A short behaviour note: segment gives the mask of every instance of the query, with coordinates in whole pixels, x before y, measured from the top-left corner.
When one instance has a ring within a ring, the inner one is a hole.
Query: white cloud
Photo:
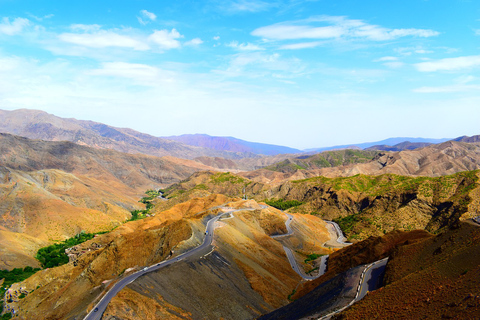
[[[186,42],[185,43],[184,45],[187,46],[197,46],[203,43],[203,41],[199,38],[195,38]]]
[[[340,38],[347,39],[360,39],[372,41],[386,41],[408,36],[423,37],[430,37],[439,35],[439,32],[427,29],[416,29],[412,28],[406,29],[391,29],[366,23],[361,20],[354,20],[339,16],[321,16],[303,20],[280,23],[255,29],[251,34],[257,36],[267,39],[276,40],[311,39],[336,39]],[[320,27],[315,24],[322,24]]]
[[[227,12],[231,13],[246,12],[258,12],[265,11],[269,9],[277,6],[277,4],[273,1],[246,0],[242,0],[230,1],[221,1],[219,5],[220,9]]]
[[[423,47],[419,46],[415,47],[403,47],[394,49],[397,53],[406,56],[410,56],[415,53],[418,54],[424,54],[433,53],[433,51],[424,49]]]
[[[102,68],[93,70],[88,73],[94,75],[109,76],[122,77],[134,79],[144,79],[153,78],[157,76],[159,71],[156,67],[148,66],[150,65],[128,63],[122,62],[107,62],[109,63],[104,63]]]
[[[339,27],[330,26],[324,27],[316,27],[304,26],[288,25],[276,24],[270,26],[262,27],[257,29],[252,32],[252,35],[262,37],[268,39],[282,40],[301,39],[317,39],[338,38],[344,34],[344,30]]]
[[[4,34],[10,36],[18,34],[23,31],[23,30],[26,26],[30,25],[30,21],[28,19],[22,18],[15,18],[11,23],[8,17],[4,17],[1,22],[0,25],[0,34]]]
[[[149,40],[160,46],[160,48],[165,49],[173,49],[181,47],[181,43],[177,40],[175,39],[183,38],[183,34],[182,36],[176,29],[172,29],[171,32],[165,29],[163,30],[155,30],[153,34],[149,36]]]
[[[33,18],[38,21],[42,21],[46,19],[50,19],[50,18],[54,17],[54,14],[52,14],[44,15],[43,17],[39,17],[32,14],[29,14],[27,15]]]
[[[288,44],[280,46],[279,49],[290,50],[304,49],[317,47],[318,46],[322,44],[322,42],[318,41],[314,41],[316,42],[305,42],[292,44]]]
[[[248,43],[243,43],[239,44],[237,41],[233,41],[225,45],[240,51],[258,51],[265,50],[265,49],[261,47],[254,44]]]
[[[133,48],[131,49],[142,51],[150,49],[148,45],[142,41],[126,35],[122,35],[113,31],[97,30],[90,33],[64,33],[59,35],[58,37],[61,41],[81,46],[93,48],[119,47],[128,48]],[[75,27],[78,28],[78,25]]]
[[[475,29],[477,30],[474,30],[476,35],[479,36],[480,36],[480,29]]]
[[[218,41],[220,38],[220,36],[214,36],[213,39],[214,40]]]
[[[143,16],[153,21],[156,20],[157,16],[153,13],[149,12],[146,10],[142,10],[140,11]]]
[[[93,32],[101,29],[101,26],[97,24],[88,25],[82,24],[71,24],[69,28],[73,31],[74,31]]]
[[[452,58],[447,58],[434,61],[423,62],[415,64],[415,66],[419,71],[424,72],[447,71],[454,71],[466,69],[480,66],[480,54],[475,56],[468,56]]]
[[[140,13],[141,13],[141,17],[137,17],[138,21],[143,25],[145,25],[151,21],[155,21],[157,17],[155,14],[150,12],[146,10],[141,10]]]

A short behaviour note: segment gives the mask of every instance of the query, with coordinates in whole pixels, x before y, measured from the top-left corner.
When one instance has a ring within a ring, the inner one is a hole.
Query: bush
[[[273,200],[269,200],[265,201],[265,203],[271,206],[281,210],[286,210],[293,207],[298,206],[302,204],[302,202],[295,200],[285,200],[281,199],[275,200],[277,199],[271,199]]]
[[[65,249],[76,245],[84,242],[93,238],[96,235],[93,233],[86,233],[82,232],[74,237],[66,240],[60,243],[51,245],[40,249],[37,252],[36,259],[39,260],[43,268],[50,268],[62,265],[68,263],[69,259],[65,252]]]

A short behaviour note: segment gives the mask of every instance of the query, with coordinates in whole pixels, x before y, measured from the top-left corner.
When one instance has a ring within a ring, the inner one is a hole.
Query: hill
[[[358,241],[373,236],[379,236],[394,230],[408,230],[423,229],[433,232],[447,228],[460,219],[471,218],[478,208],[477,199],[480,199],[479,175],[478,170],[461,172],[452,175],[437,177],[410,177],[387,174],[376,176],[361,175],[335,178],[317,177],[301,180],[288,181],[278,185],[273,185],[252,181],[241,176],[228,173],[198,172],[187,179],[166,189],[164,196],[175,201],[180,201],[201,190],[233,196],[242,196],[244,190],[247,197],[262,201],[268,200],[295,201],[299,203],[288,211],[307,214],[314,214],[324,219],[337,221],[351,241]]]
[[[216,150],[237,152],[258,154],[261,155],[272,155],[294,153],[298,153],[302,152],[301,150],[288,147],[268,144],[246,141],[232,137],[224,137],[212,136],[204,134],[183,134],[185,135],[164,137],[166,139],[181,142],[187,145],[202,147]]]
[[[192,146],[177,142],[156,137],[126,128],[118,128],[97,122],[58,117],[39,110],[20,109],[12,111],[0,110],[0,132],[13,134],[33,139],[40,139],[50,141],[69,141],[78,144],[103,149],[112,149],[126,153],[138,153],[156,156],[171,156],[189,159],[201,156],[209,156],[229,158],[242,158],[249,155],[240,153],[222,151]]]
[[[360,150],[342,151],[335,151],[335,153],[343,152],[340,156],[336,166],[331,166],[336,162],[323,161],[328,158],[323,155],[325,152],[306,159],[287,160],[282,163],[271,165],[266,168],[240,173],[242,176],[257,182],[278,184],[288,180],[298,180],[317,176],[334,177],[346,177],[359,174],[372,175],[379,175],[388,173],[409,176],[428,176],[432,177],[451,174],[462,171],[480,169],[480,142],[466,142],[448,141],[443,143],[432,145],[419,149],[394,152],[384,152]],[[314,169],[304,169],[296,164],[297,162],[306,166],[316,162],[317,157],[326,167]],[[366,152],[378,153],[369,161]],[[356,155],[350,158],[345,155],[349,154]],[[348,161],[359,162],[348,164]],[[342,161],[347,163],[342,166]]]
[[[319,152],[331,150],[342,149],[366,149],[375,146],[381,145],[385,145],[390,146],[400,144],[405,142],[416,143],[425,143],[436,144],[444,142],[450,140],[445,138],[441,139],[423,138],[403,137],[397,137],[393,138],[389,138],[384,140],[372,142],[361,143],[345,145],[340,145],[328,147],[320,148],[312,148],[303,151],[310,152]]]
[[[271,207],[265,208],[254,202],[230,198],[222,195],[204,194],[204,198],[197,197],[176,205],[167,210],[155,209],[154,216],[141,220],[129,222],[108,233],[101,235],[78,246],[84,253],[66,265],[41,271],[24,281],[13,286],[7,307],[17,309],[21,319],[29,318],[30,313],[41,314],[45,318],[59,318],[66,319],[84,317],[88,308],[99,294],[124,275],[168,258],[172,259],[203,242],[206,220],[219,213],[219,207],[227,206],[240,209],[229,218],[220,221],[215,232],[214,250],[204,257],[186,259],[168,267],[145,275],[126,287],[112,300],[103,317],[107,319],[202,318],[222,318],[248,319],[289,303],[287,298],[301,279],[288,262],[281,242],[273,239],[269,236],[278,230],[285,232],[285,214]],[[296,250],[299,260],[312,252],[331,252],[320,244],[329,239],[324,222],[317,218],[296,215],[295,235],[287,245]],[[20,298],[20,287],[23,294]]]
[[[39,265],[32,257],[38,248],[46,244],[73,236],[81,231],[94,232],[109,230],[131,217],[131,210],[144,207],[138,201],[148,189],[163,187],[186,178],[194,172],[211,168],[190,160],[183,160],[170,157],[162,158],[137,154],[128,154],[106,149],[96,149],[68,142],[51,142],[24,138],[7,134],[0,134],[0,217],[2,221],[0,228],[0,241],[5,244],[0,253],[0,268],[12,269],[21,265]]]
[[[407,319],[476,319],[480,313],[480,279],[478,275],[480,271],[480,227],[468,222],[464,222],[434,237],[405,245],[396,249],[390,257],[386,270],[384,278],[385,287],[368,294],[365,298],[340,314],[336,319],[394,318]]]
[[[392,151],[413,150],[420,148],[426,147],[430,145],[432,145],[432,143],[426,142],[414,142],[406,141],[393,145],[394,146],[384,145],[375,145],[364,150],[373,150]]]

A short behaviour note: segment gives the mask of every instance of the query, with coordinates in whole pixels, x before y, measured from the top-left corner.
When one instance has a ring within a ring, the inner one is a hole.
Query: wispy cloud
[[[260,12],[265,11],[278,6],[278,4],[274,1],[249,0],[237,0],[233,1],[223,0],[216,4],[221,10],[230,13],[235,14],[233,13],[249,12],[253,13],[256,12]]]
[[[480,55],[476,55],[474,56],[467,56],[452,58],[448,58],[432,61],[423,62],[414,64],[418,71],[424,72],[447,71],[457,71],[480,66]]]
[[[176,29],[172,29],[171,32],[165,29],[163,30],[155,30],[153,34],[149,36],[149,40],[157,45],[162,49],[173,49],[181,47],[181,43],[177,39],[183,38],[184,36],[179,33]]]
[[[121,62],[110,62],[106,63],[103,63],[102,68],[98,69],[92,70],[88,73],[92,75],[103,76],[108,76],[128,78],[132,79],[137,80],[147,81],[157,77],[159,73],[159,69],[155,67],[143,64],[137,64]]]
[[[306,42],[290,44],[283,45],[278,48],[281,49],[286,50],[290,50],[305,49],[312,48],[320,46],[320,45],[324,43],[320,41],[316,41],[312,42]]]
[[[0,25],[0,34],[4,34],[10,36],[18,34],[22,32],[24,28],[30,25],[30,21],[28,19],[22,18],[16,18],[11,21],[8,17],[4,17],[1,22]]]
[[[202,44],[204,42],[199,38],[194,38],[194,39],[187,41],[183,44],[186,46],[198,46]]]
[[[145,25],[149,23],[151,21],[155,21],[157,17],[155,14],[146,10],[141,10],[140,12],[141,16],[139,18],[137,15],[137,18],[140,24]]]
[[[240,51],[258,51],[265,50],[265,49],[257,45],[250,43],[238,43],[237,41],[233,41],[225,45],[228,47],[230,47]]]
[[[312,39],[335,39],[354,40],[377,41],[387,41],[409,36],[416,37],[431,37],[439,35],[439,32],[433,30],[409,28],[405,29],[391,29],[375,25],[369,24],[361,20],[355,20],[340,16],[320,16],[302,20],[285,22],[262,27],[255,30],[250,34],[270,40],[289,40]],[[297,48],[304,48],[300,44]]]
[[[58,36],[58,39],[64,42],[81,46],[93,48],[119,47],[126,48],[130,48],[135,50],[144,51],[151,48],[144,42],[127,35],[123,35],[114,31],[99,30],[97,25],[89,26],[92,28],[88,30],[88,26],[79,25],[75,25],[74,28],[79,28],[85,31],[91,31],[86,33],[63,33]]]

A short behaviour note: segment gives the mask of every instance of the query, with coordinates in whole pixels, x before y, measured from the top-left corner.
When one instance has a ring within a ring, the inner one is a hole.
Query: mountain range
[[[257,158],[261,156],[272,156],[285,154],[314,153],[337,149],[365,149],[386,150],[387,146],[395,145],[393,151],[397,151],[427,146],[420,143],[440,143],[449,139],[407,138],[390,138],[385,140],[374,142],[309,149],[303,150],[283,146],[247,141],[231,137],[219,137],[202,134],[188,134],[177,136],[157,137],[126,128],[119,128],[96,122],[80,120],[69,118],[63,118],[38,110],[20,109],[11,111],[0,110],[0,132],[22,136],[32,139],[40,139],[50,141],[68,141],[97,148],[106,148],[128,153],[139,153],[157,156],[172,156],[187,159],[193,159],[199,157],[219,157],[227,159]],[[408,144],[401,144],[408,141]]]
[[[0,148],[0,270],[18,274],[18,268],[42,266],[35,257],[39,249],[86,233],[98,233],[90,240],[59,251],[58,255],[69,252],[68,263],[43,269],[25,280],[19,278],[1,297],[4,312],[14,310],[18,319],[83,319],[106,291],[131,275],[167,261],[169,266],[143,275],[123,288],[110,302],[103,315],[104,319],[209,318],[253,319],[263,315],[267,319],[294,319],[324,314],[341,300],[348,304],[352,300],[331,298],[340,292],[350,298],[368,265],[389,256],[384,283],[389,285],[370,293],[339,316],[355,319],[381,314],[384,319],[400,313],[402,318],[449,317],[471,318],[480,313],[480,290],[478,285],[480,228],[472,219],[480,213],[480,136],[462,137],[445,142],[392,139],[372,144],[367,150],[351,149],[334,150],[313,154],[290,148],[249,142],[229,137],[213,137],[205,135],[184,135],[181,142],[93,122],[59,118],[39,110],[0,111],[0,132]],[[214,242],[200,256],[182,256],[210,238]],[[338,241],[336,228],[323,220],[335,220],[352,245]],[[214,235],[206,232],[206,223],[226,210],[230,212],[214,224]],[[304,275],[320,275],[312,281],[305,281]],[[327,272],[319,274],[326,260]]]

